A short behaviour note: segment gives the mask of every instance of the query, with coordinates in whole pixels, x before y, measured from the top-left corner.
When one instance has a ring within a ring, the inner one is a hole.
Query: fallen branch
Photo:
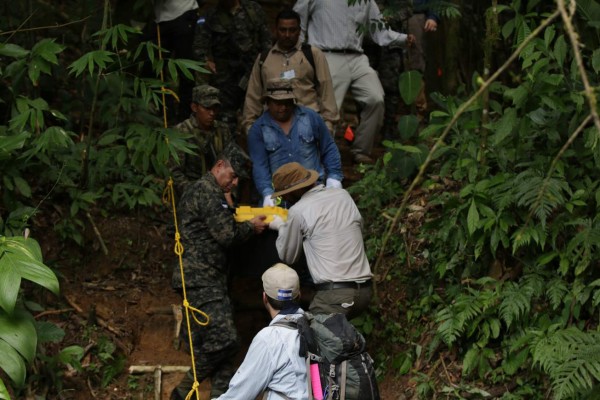
[[[34,316],[34,319],[37,319],[43,316],[51,315],[60,314],[68,312],[74,311],[74,308],[63,308],[65,309],[51,310],[47,310],[39,313]]]
[[[123,332],[119,329],[111,325],[106,321],[95,314],[94,321],[89,320],[90,312],[85,312],[74,300],[74,299],[67,295],[63,296],[67,302],[72,306],[81,317],[79,315],[75,315],[80,323],[84,326],[93,323],[105,329],[114,334],[114,336],[112,339],[117,346],[126,354],[130,354],[132,350],[130,346],[126,346],[118,337],[123,336]]]
[[[148,373],[153,372],[154,376],[154,396],[155,400],[161,400],[162,382],[162,373],[179,372],[185,373],[191,368],[188,366],[169,366],[153,365],[149,366],[143,365],[131,365],[129,369],[130,374],[139,373]]]
[[[190,366],[172,366],[150,365],[131,365],[129,368],[129,374],[146,373],[153,372],[157,369],[159,369],[166,373],[180,372],[185,373],[190,369]]]
[[[101,234],[95,223],[92,218],[91,214],[88,212],[86,212],[86,216],[88,220],[92,226],[94,232],[99,242],[104,254],[107,255],[109,254],[108,251]]]

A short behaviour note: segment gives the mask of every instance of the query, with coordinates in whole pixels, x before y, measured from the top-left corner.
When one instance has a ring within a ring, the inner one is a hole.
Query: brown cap
[[[262,276],[263,288],[267,296],[275,300],[284,301],[289,301],[298,297],[300,291],[299,278],[295,270],[282,263],[277,263],[265,271]]]
[[[273,185],[275,192],[270,196],[273,198],[280,196],[311,185],[315,183],[319,177],[319,173],[314,170],[309,170],[305,168],[300,164],[296,162],[292,162],[284,165],[277,169],[273,175]]]

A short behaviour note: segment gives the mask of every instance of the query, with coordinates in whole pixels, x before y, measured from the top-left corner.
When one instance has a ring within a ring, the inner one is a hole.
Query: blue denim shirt
[[[331,178],[341,181],[343,177],[340,153],[324,122],[317,112],[302,106],[296,106],[292,116],[293,120],[288,136],[266,111],[257,119],[250,129],[248,135],[248,147],[253,166],[253,178],[258,191],[264,198],[274,192],[272,185],[272,175],[279,167],[290,162],[298,162],[306,168],[319,171],[320,181],[324,182],[326,178]]]

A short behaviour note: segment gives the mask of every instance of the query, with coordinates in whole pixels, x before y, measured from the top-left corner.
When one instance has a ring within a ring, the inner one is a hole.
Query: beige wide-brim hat
[[[284,165],[277,169],[273,175],[273,185],[275,192],[270,196],[273,198],[313,185],[319,178],[319,174],[317,171],[304,168],[302,165],[296,162],[292,162]]]

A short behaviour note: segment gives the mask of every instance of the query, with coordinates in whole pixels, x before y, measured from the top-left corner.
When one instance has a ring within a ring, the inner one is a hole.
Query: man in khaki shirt
[[[300,32],[300,16],[293,10],[284,10],[276,16],[276,35],[277,41],[263,60],[263,53],[258,56],[254,64],[250,77],[243,110],[242,131],[247,133],[254,122],[263,112],[263,105],[261,99],[265,91],[265,86],[268,81],[276,78],[287,79],[291,81],[297,103],[312,109],[320,114],[332,134],[335,123],[339,120],[339,116],[334,94],[332,81],[328,65],[324,55],[317,47],[312,47],[305,50],[311,52],[314,60],[314,67],[307,58],[299,40]]]

